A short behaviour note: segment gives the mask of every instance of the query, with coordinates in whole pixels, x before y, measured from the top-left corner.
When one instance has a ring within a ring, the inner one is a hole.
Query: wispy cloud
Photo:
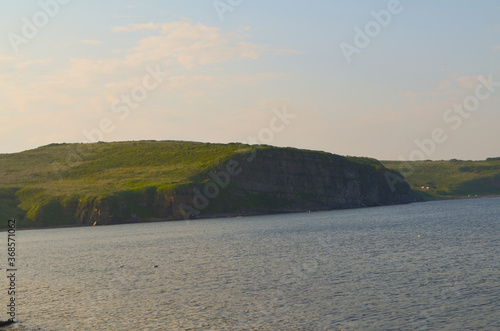
[[[102,44],[102,41],[98,40],[83,40],[84,45],[85,44],[92,45],[98,45]]]
[[[45,66],[51,63],[52,61],[52,59],[41,59],[37,60],[32,60],[23,62],[19,62],[16,66],[18,68],[26,68],[30,66],[37,65],[43,65]]]
[[[143,32],[154,31],[156,35],[151,35],[139,41],[138,45],[132,50],[129,56],[130,61],[135,62],[145,58],[151,61],[158,61],[164,59],[171,59],[182,66],[190,69],[197,65],[205,65],[243,59],[258,59],[267,54],[273,55],[286,54],[299,54],[297,50],[276,50],[264,45],[254,43],[247,40],[252,37],[242,31],[225,31],[219,28],[206,26],[200,23],[194,24],[184,21],[161,23],[130,24],[126,26],[119,26],[111,28],[115,33],[139,31]]]
[[[435,88],[429,91],[425,92],[420,92],[408,91],[402,94],[403,97],[413,100],[420,98],[449,96],[450,97],[456,96],[460,96],[464,95],[468,93],[477,86],[479,79],[482,77],[486,79],[484,75],[460,75],[455,73],[440,82]]]
[[[135,31],[152,30],[156,30],[161,26],[160,24],[156,24],[151,22],[152,23],[136,24],[132,23],[127,26],[118,26],[112,27],[112,31],[117,32],[126,32]],[[165,24],[169,24],[171,23],[167,23]]]
[[[471,76],[461,76],[457,78],[456,77],[456,82],[461,86],[466,88],[470,90],[476,87],[478,83],[480,78],[485,78],[484,76],[480,75],[475,75]]]

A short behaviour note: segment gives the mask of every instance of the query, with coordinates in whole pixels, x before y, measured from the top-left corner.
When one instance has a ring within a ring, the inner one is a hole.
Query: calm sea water
[[[500,198],[480,199],[445,201],[352,210],[255,217],[44,230],[18,231],[17,314],[19,323],[14,327],[21,330],[375,330],[401,329],[500,330]],[[4,276],[0,285],[5,289],[0,297],[7,304],[7,281]],[[3,320],[6,313],[0,312]]]

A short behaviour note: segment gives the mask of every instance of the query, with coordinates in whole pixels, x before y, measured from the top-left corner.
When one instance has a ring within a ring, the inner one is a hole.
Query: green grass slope
[[[236,153],[247,152],[251,147],[247,145],[237,144],[217,144],[170,141],[159,142],[155,141],[103,143],[89,144],[54,144],[19,153],[0,155],[0,216],[4,219],[15,217],[19,219],[21,226],[37,225],[42,226],[47,224],[37,224],[37,216],[43,215],[45,219],[51,219],[51,225],[67,224],[69,217],[60,206],[77,203],[92,203],[105,198],[120,196],[125,199],[133,192],[143,192],[153,188],[157,190],[171,190],[201,179],[200,175]]]
[[[400,172],[413,189],[421,192],[422,196],[430,199],[437,198],[451,198],[475,196],[485,196],[500,195],[500,158],[490,158],[484,161],[463,161],[459,160],[441,161],[408,162],[392,161],[382,161],[383,165],[392,170]]]

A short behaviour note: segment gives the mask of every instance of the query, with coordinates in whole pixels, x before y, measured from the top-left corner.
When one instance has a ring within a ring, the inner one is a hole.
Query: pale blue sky
[[[73,0],[61,5],[55,0],[27,1],[7,0],[0,3],[0,153],[16,152],[55,142],[81,142],[100,139],[106,141],[154,139],[214,142],[250,142],[253,135],[262,143],[326,151],[343,155],[369,156],[381,159],[417,159],[423,155],[428,159],[480,159],[500,155],[500,86],[477,87],[489,77],[495,82],[500,82],[500,1],[421,1],[400,0],[378,1],[306,1],[220,0],[219,3],[234,4],[221,20],[212,1],[117,1]],[[169,73],[133,108],[125,109],[121,97],[141,88],[150,67]],[[372,31],[370,43],[347,61],[341,49],[342,42],[355,46],[355,27],[365,30],[367,24],[381,29]],[[287,112],[296,116],[269,137],[270,121],[286,108]],[[384,27],[377,23],[371,12],[387,11],[393,3],[398,10]],[[467,99],[480,101],[474,110],[457,113],[447,111]],[[31,24],[40,19],[37,35],[26,35],[26,20]],[[444,141],[429,143],[436,128],[446,136]],[[39,3],[51,3],[52,17],[44,13]],[[480,100],[475,95],[477,88],[482,92]]]

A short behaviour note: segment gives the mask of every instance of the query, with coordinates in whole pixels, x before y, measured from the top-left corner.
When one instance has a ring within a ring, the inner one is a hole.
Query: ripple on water
[[[15,327],[21,330],[127,330],[136,327],[151,330],[184,330],[287,329],[291,330],[402,329],[499,329],[498,319],[500,287],[499,198],[454,201],[315,213],[184,222],[137,224],[92,228],[18,231],[19,258],[26,267],[19,270],[18,323]]]

